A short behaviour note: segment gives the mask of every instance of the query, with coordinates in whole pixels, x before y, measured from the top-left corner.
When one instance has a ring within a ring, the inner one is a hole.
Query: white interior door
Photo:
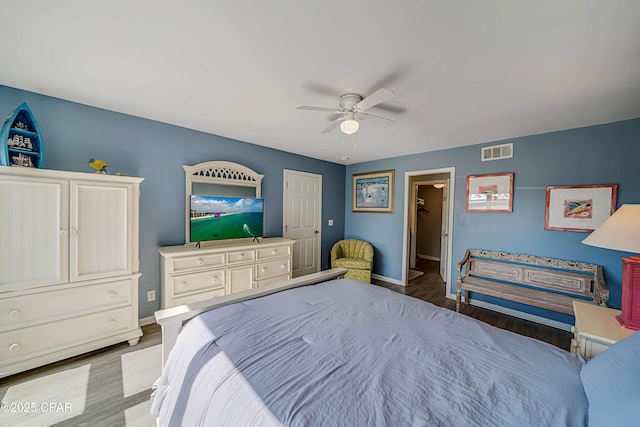
[[[449,181],[447,178],[442,194],[442,216],[441,239],[440,268],[440,273],[442,280],[446,282],[446,275],[448,263],[448,235],[449,225],[448,227],[449,214],[448,210],[449,206],[449,198],[448,194],[449,190]]]
[[[284,200],[283,237],[294,240],[293,254],[292,276],[296,277],[320,271],[321,214],[322,210],[321,204],[322,198],[322,175],[289,170],[284,170]]]
[[[412,197],[410,201],[410,251],[409,268],[415,268],[416,264],[416,247],[417,243],[416,241],[417,233],[416,231],[417,227],[417,223],[416,219],[417,215],[417,206],[418,184],[413,184]]]

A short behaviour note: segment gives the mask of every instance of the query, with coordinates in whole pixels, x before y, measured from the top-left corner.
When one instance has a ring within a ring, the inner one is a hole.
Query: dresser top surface
[[[22,167],[0,166],[0,175],[36,178],[65,179],[86,180],[108,182],[136,183],[138,184],[145,180],[144,178],[128,176],[99,174],[95,173],[69,171]]]
[[[621,313],[620,310],[599,306],[592,303],[587,303],[575,301],[573,303],[576,320],[576,325],[581,334],[597,339],[608,341],[614,343],[631,335],[636,331],[625,328],[619,324],[615,317]]]
[[[293,240],[280,237],[273,237],[271,238],[262,238],[259,243],[254,242],[250,239],[239,241],[223,241],[209,242],[199,248],[195,247],[194,243],[185,245],[181,245],[160,247],[158,250],[162,256],[178,256],[199,254],[203,254],[209,252],[216,252],[232,250],[253,249],[257,249],[279,245],[291,245],[295,242]]]

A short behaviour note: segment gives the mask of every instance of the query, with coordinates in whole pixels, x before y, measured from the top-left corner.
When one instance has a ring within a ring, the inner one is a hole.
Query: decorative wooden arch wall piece
[[[208,184],[236,187],[247,187],[255,189],[255,198],[261,198],[261,183],[264,176],[245,166],[233,162],[221,161],[210,161],[197,164],[192,166],[184,165],[186,189],[185,218],[185,243],[190,243],[189,233],[190,211],[190,196],[193,194],[193,183]]]

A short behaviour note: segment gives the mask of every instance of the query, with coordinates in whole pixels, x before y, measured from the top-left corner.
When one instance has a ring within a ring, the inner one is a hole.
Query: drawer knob
[[[265,267],[263,267],[261,271],[262,273],[263,271],[263,273],[267,271],[267,268]]]
[[[218,281],[218,277],[217,276],[213,276],[215,277],[212,277],[212,280],[214,283]]]
[[[239,258],[243,260],[244,258],[245,260],[245,255],[244,254],[240,254],[240,257]]]
[[[114,299],[117,295],[118,294],[114,291],[112,291],[109,293],[109,297],[112,299]]]
[[[21,313],[20,310],[16,309],[14,309],[10,311],[9,316],[11,317],[15,317],[19,315]]]
[[[282,269],[286,269],[287,267],[286,263],[285,265],[284,263],[281,267]]]
[[[182,282],[181,285],[184,290],[185,287],[186,289],[188,285],[187,282]]]
[[[272,252],[273,255],[276,255],[278,251],[277,249],[274,249]]]
[[[71,228],[70,233],[72,235],[76,235],[78,234],[78,230],[74,228]]]
[[[203,265],[204,263],[203,259],[198,259],[198,265]]]
[[[8,347],[10,351],[13,351],[19,349],[20,345],[19,343],[13,343]]]
[[[114,319],[110,319],[108,322],[109,325],[111,326],[115,326],[117,323],[118,322]]]

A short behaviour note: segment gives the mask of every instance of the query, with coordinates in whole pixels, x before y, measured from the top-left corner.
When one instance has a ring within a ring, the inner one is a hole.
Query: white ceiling
[[[0,84],[339,163],[346,164],[640,117],[640,0],[437,0],[267,0],[112,0],[106,1],[64,0],[1,1],[0,6]],[[354,136],[345,136],[337,129],[328,135],[319,133],[333,118],[327,113],[295,110],[298,105],[337,107],[339,94],[353,92],[366,97],[381,86],[393,90],[397,97],[369,112],[397,120],[397,125],[389,129],[365,122]]]

